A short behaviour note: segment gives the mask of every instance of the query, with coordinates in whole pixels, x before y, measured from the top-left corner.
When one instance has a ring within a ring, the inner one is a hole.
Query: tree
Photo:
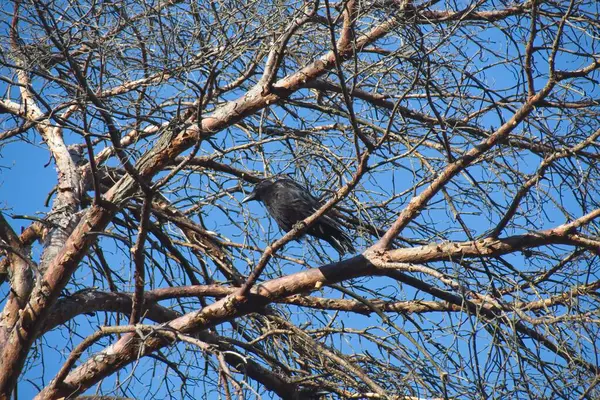
[[[1,90],[3,180],[31,179],[10,166],[48,162],[14,149],[42,143],[57,173],[50,194],[43,193],[47,180],[29,180],[41,197],[30,200],[5,191],[0,226],[0,292],[3,296],[0,323],[0,397],[51,399],[93,396],[141,398],[306,398],[599,398],[599,352],[600,224],[599,58],[600,6],[593,0],[508,2],[504,0],[450,1],[365,0],[285,2],[275,1],[83,1],[15,0],[2,9]],[[259,204],[240,204],[260,178],[287,173],[323,200],[323,206],[289,232],[280,232]],[[342,259],[327,244],[301,235],[325,212],[336,214],[360,252]],[[19,201],[29,204],[28,217],[13,212]]]

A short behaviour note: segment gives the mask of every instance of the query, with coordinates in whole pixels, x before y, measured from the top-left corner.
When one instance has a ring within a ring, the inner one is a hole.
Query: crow
[[[308,190],[287,176],[276,176],[261,181],[254,188],[253,192],[242,200],[242,204],[254,200],[263,202],[268,212],[282,230],[287,231],[291,230],[295,224],[312,215],[323,203],[311,195]],[[339,222],[329,215],[325,214],[318,219],[307,231],[308,234],[326,241],[342,256],[347,252],[353,253],[355,251],[350,238],[341,228]]]

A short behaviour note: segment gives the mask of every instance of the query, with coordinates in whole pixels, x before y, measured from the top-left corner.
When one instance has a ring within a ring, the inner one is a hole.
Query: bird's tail
[[[328,241],[333,248],[342,256],[347,253],[354,253],[355,249],[352,244],[352,240],[347,234],[340,230],[337,230],[337,232],[329,237],[327,241]]]

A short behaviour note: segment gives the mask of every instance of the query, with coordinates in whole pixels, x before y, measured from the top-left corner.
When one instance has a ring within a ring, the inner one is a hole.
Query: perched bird
[[[295,224],[312,215],[323,203],[311,195],[308,190],[287,176],[276,176],[261,181],[255,187],[252,193],[242,200],[242,203],[255,200],[263,202],[268,212],[282,230],[287,231],[291,230]],[[342,256],[347,252],[351,253],[355,251],[350,238],[341,228],[339,222],[329,215],[325,214],[318,219],[306,232],[311,235],[326,241]]]

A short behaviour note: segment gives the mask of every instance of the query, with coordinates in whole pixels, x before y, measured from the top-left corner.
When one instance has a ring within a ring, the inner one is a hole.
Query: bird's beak
[[[245,203],[256,199],[256,194],[257,193],[253,192],[243,199],[241,203]]]

